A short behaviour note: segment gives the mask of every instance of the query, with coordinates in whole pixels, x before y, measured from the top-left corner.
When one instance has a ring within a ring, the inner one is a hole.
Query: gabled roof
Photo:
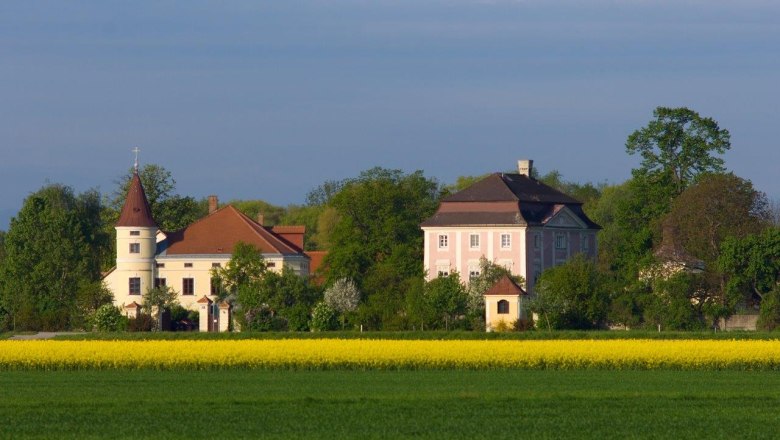
[[[467,188],[444,199],[443,202],[503,201],[533,202],[567,204],[582,204],[581,202],[537,180],[521,174],[494,173],[475,183]]]
[[[495,295],[512,296],[527,295],[527,293],[514,281],[507,275],[505,275],[482,295]]]
[[[298,250],[287,244],[268,229],[246,216],[231,205],[227,205],[181,230],[169,233],[166,240],[163,244],[164,252],[168,255],[219,254],[232,254],[236,243],[241,242],[253,245],[263,253],[280,254],[300,254]]]
[[[116,226],[121,227],[158,227],[151,214],[151,210],[137,171],[135,171],[131,179],[130,186],[125,203]]]

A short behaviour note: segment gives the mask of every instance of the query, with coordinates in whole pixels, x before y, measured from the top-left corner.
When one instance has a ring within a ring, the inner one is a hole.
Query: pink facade
[[[578,253],[582,253],[591,258],[596,257],[596,231],[579,228],[556,228],[552,229],[519,227],[512,228],[465,227],[425,228],[425,251],[424,262],[428,280],[434,278],[440,274],[459,273],[462,281],[466,284],[471,277],[479,274],[479,262],[482,257],[495,264],[504,266],[514,274],[522,276],[526,281],[526,289],[531,293],[537,277],[546,269],[561,264]]]

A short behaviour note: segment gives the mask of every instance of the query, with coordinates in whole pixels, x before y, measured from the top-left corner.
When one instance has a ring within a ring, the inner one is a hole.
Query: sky
[[[746,178],[772,199],[780,199],[780,152],[775,131],[780,100],[780,3],[769,1],[488,0],[82,1],[4,1],[0,10],[0,230],[19,211],[25,197],[48,183],[65,183],[79,192],[92,188],[111,194],[116,180],[133,165],[133,147],[140,147],[139,163],[156,163],[173,172],[179,194],[201,198],[214,193],[222,199],[261,199],[280,205],[305,202],[306,193],[326,180],[349,178],[375,166],[411,171],[420,170],[446,184],[460,176],[512,170],[518,159],[533,159],[539,171],[559,170],[567,181],[619,183],[625,181],[641,159],[625,153],[626,136],[650,122],[655,107],[687,107],[714,119],[732,134],[732,149],[724,156],[727,168]]]

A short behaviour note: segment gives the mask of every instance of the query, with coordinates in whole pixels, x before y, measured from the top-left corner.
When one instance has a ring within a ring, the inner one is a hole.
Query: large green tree
[[[730,136],[728,131],[720,128],[714,119],[703,117],[691,109],[658,107],[654,112],[654,118],[646,126],[635,131],[626,139],[626,151],[630,154],[639,154],[642,159],[641,165],[632,171],[632,179],[605,192],[591,212],[597,213],[593,218],[605,228],[600,235],[600,255],[603,265],[607,265],[627,284],[636,279],[641,269],[652,261],[652,249],[659,241],[661,220],[670,211],[673,200],[702,176],[724,171],[724,163],[720,155],[730,148]]]
[[[331,247],[325,261],[327,267],[329,284],[343,277],[351,278],[367,296],[367,302],[361,306],[360,319],[371,328],[385,325],[402,326],[406,284],[409,278],[422,276],[422,258],[423,238],[418,227],[420,223],[435,212],[441,191],[436,181],[425,177],[421,171],[407,174],[399,170],[374,168],[344,182],[336,194],[329,196],[328,206],[336,210],[335,221],[329,239]]]
[[[629,154],[639,154],[642,158],[641,166],[636,172],[654,181],[669,183],[675,194],[679,194],[692,183],[703,173],[720,172],[724,171],[724,160],[714,154],[722,154],[730,148],[730,135],[727,129],[721,129],[714,119],[701,116],[696,112],[687,108],[675,108],[659,107],[654,110],[654,119],[649,122],[647,126],[633,132],[627,139],[626,149]]]
[[[769,228],[758,234],[752,234],[742,238],[729,237],[722,243],[718,263],[719,270],[726,276],[728,291],[749,300],[754,297],[760,302],[766,296],[780,285],[780,228]]]
[[[547,270],[543,272],[536,286],[536,297],[531,305],[531,309],[539,314],[541,322],[536,324],[542,327],[557,329],[589,329],[602,327],[606,322],[609,309],[609,297],[608,284],[592,260],[586,258],[580,253],[564,264]]]
[[[83,325],[85,317],[106,300],[105,291],[99,284],[101,258],[107,246],[107,238],[102,227],[100,198],[97,192],[91,191],[76,195],[70,187],[52,183],[27,197],[18,215],[11,220],[5,243],[7,255],[0,271],[0,302],[8,314],[8,320],[16,329],[47,330],[74,328]],[[93,294],[100,297],[94,301],[85,297]]]

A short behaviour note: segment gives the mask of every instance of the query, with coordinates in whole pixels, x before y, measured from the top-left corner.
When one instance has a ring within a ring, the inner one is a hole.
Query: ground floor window
[[[508,314],[509,312],[509,302],[506,300],[502,300],[498,301],[498,313],[501,314]]]
[[[183,278],[182,290],[182,294],[185,295],[194,295],[194,278]]]
[[[132,295],[140,295],[141,291],[141,281],[139,277],[133,277],[129,278],[129,294]]]
[[[155,288],[164,287],[168,284],[167,283],[166,278],[155,278],[154,285]]]
[[[215,277],[211,279],[210,292],[211,295],[218,295],[221,289],[221,281],[220,279]]]

